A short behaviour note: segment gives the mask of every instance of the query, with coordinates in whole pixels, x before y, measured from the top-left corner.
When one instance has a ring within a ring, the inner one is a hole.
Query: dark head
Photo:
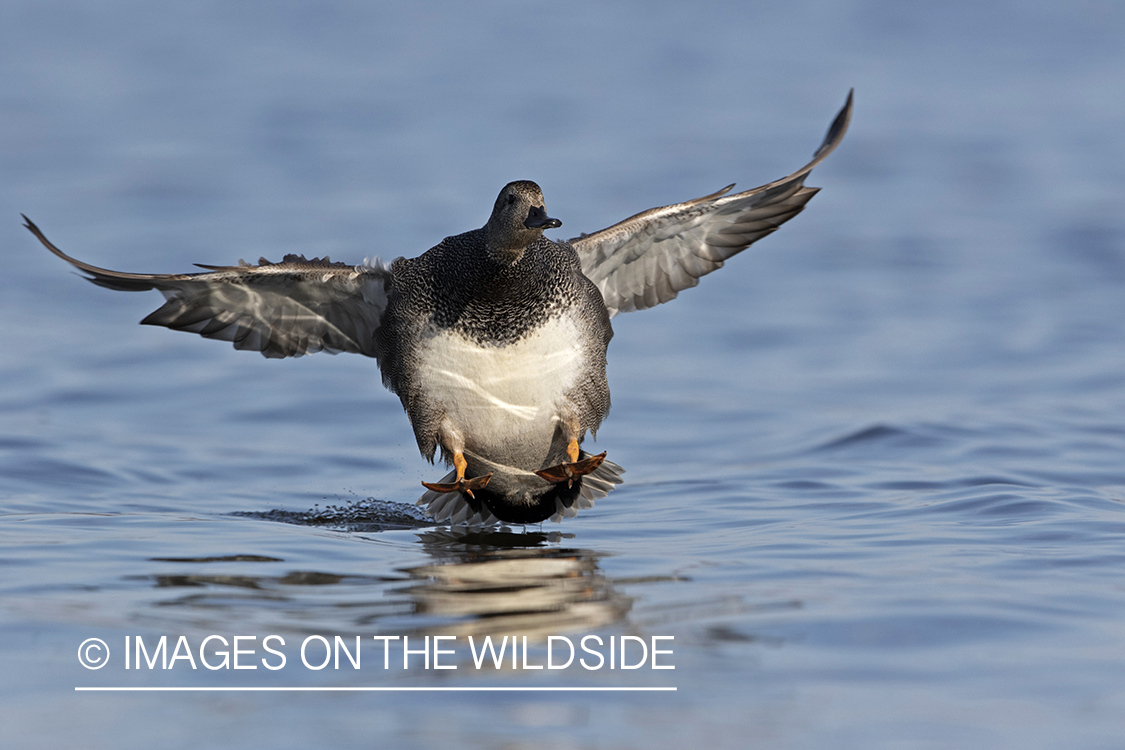
[[[548,217],[545,211],[543,195],[539,186],[532,181],[515,181],[506,185],[497,198],[493,211],[485,227],[486,241],[489,252],[498,260],[505,263],[514,263],[521,257],[525,248],[541,237],[544,229],[561,227],[560,220]]]

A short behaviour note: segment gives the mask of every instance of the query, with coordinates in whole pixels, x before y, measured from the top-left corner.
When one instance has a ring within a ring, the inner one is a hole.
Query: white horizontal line
[[[638,692],[677,691],[676,687],[544,687],[537,686],[520,687],[505,687],[75,687],[74,691],[105,692]]]

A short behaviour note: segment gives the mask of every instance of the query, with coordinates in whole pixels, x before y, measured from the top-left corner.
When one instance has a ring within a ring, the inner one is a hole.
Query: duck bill
[[[528,217],[525,219],[524,226],[530,229],[544,229],[561,227],[562,223],[560,220],[553,218],[547,216],[543,207],[532,207],[529,212]]]

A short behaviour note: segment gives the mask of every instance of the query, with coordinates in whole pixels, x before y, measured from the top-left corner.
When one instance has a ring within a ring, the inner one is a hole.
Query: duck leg
[[[473,491],[484,488],[493,476],[493,472],[466,480],[464,474],[468,464],[460,451],[455,451],[454,456],[454,464],[456,471],[456,481],[451,483],[438,483],[422,482],[423,486],[430,490],[441,493],[460,491],[475,499]]]
[[[577,439],[572,438],[568,444],[567,451],[569,462],[544,469],[535,472],[538,476],[551,483],[559,483],[566,482],[568,487],[573,486],[574,480],[594,471],[601,465],[606,456],[606,452],[577,461],[580,453]]]

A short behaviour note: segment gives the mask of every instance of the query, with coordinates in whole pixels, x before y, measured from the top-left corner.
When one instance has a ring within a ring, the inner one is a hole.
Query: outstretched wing
[[[241,264],[229,267],[201,266],[209,272],[189,274],[131,274],[102,269],[74,259],[55,247],[25,215],[26,227],[53,253],[78,268],[95,284],[120,291],[144,291],[157,288],[166,298],[165,304],[141,322],[197,333],[205,337],[233,342],[235,349],[259,351],[268,358],[299,356],[320,351],[353,352],[376,357],[374,334],[381,322],[391,281],[390,270],[379,261],[359,266],[289,255],[279,264],[260,259],[259,265]]]
[[[799,213],[819,188],[803,187],[806,176],[839,145],[847,129],[852,111],[853,95],[850,91],[846,103],[834,120],[821,146],[806,166],[784,178],[745,192],[728,195],[734,184],[715,193],[683,203],[651,209],[598,232],[570,240],[579,257],[584,274],[599,287],[611,317],[617,313],[650,308],[675,298],[680,291],[697,285],[699,278],[721,267],[725,261]]]

